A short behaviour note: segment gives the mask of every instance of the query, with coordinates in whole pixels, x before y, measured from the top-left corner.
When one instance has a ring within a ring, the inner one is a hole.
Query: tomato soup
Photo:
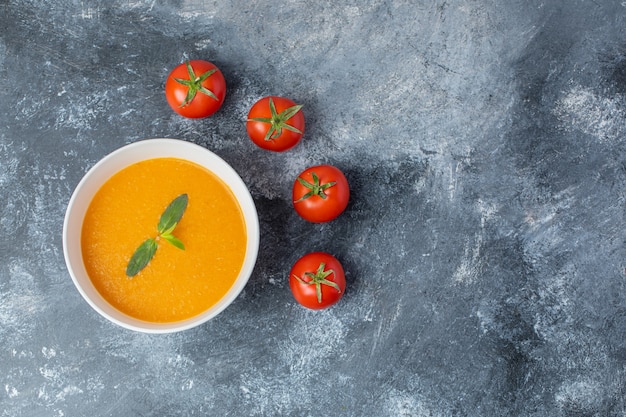
[[[218,302],[232,286],[242,268],[246,249],[246,227],[242,211],[230,188],[210,171],[194,163],[176,158],[154,158],[134,164],[118,172],[99,189],[89,206],[82,227],[81,244],[84,263],[89,277],[100,294],[117,309],[135,318],[152,322],[171,322],[187,319],[203,312]],[[163,239],[159,239],[156,253],[147,266],[132,278],[126,275],[127,264],[138,246],[147,239],[156,237],[160,216],[173,199],[185,192],[188,196],[188,206],[172,234],[184,243],[185,249],[181,250]]]

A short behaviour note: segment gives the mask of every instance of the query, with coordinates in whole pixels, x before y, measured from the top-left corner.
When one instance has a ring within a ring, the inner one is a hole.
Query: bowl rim
[[[226,309],[239,295],[247,283],[255,267],[259,249],[260,234],[257,209],[246,185],[234,168],[219,156],[205,147],[180,139],[164,138],[141,139],[120,147],[106,155],[94,164],[83,176],[75,188],[68,202],[63,222],[63,249],[66,266],[75,286],[85,301],[104,318],[124,328],[145,333],[172,333],[190,329],[206,322]],[[120,170],[136,162],[161,157],[170,157],[182,159],[197,163],[215,174],[230,188],[242,211],[247,233],[246,252],[240,273],[224,297],[204,312],[190,318],[178,321],[161,323],[141,320],[124,313],[112,306],[95,288],[86,273],[80,247],[70,246],[81,233],[85,212],[93,197],[102,184]]]

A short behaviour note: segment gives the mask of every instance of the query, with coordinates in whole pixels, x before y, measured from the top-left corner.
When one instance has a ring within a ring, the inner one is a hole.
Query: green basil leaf
[[[177,224],[178,223],[175,223],[167,229],[160,233],[161,236],[166,235],[171,235],[171,234],[175,228]]]
[[[127,266],[126,273],[127,276],[132,277],[136,275],[140,271],[147,266],[147,265],[153,257],[157,249],[157,241],[153,238],[149,238],[142,243],[136,250],[132,256]]]
[[[172,235],[168,233],[164,234],[162,234],[161,237],[176,247],[182,250],[185,250],[185,247],[183,243],[179,239]]]
[[[187,194],[182,194],[174,199],[165,210],[161,216],[157,228],[159,234],[162,234],[176,226],[176,225],[180,220],[183,214],[186,209],[188,202],[188,198]]]

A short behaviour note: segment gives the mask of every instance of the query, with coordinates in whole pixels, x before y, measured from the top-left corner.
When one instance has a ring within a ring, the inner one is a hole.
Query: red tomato
[[[273,96],[268,96],[257,101],[251,108],[249,112],[246,127],[248,135],[253,142],[261,148],[277,152],[281,152],[291,148],[299,142],[304,132],[305,124],[304,116],[301,110],[302,105],[298,105],[288,98]]]
[[[336,167],[329,165],[320,165],[308,168],[301,173],[294,183],[292,193],[294,208],[301,217],[309,221],[317,223],[326,222],[334,219],[346,209],[349,200],[350,192],[347,180],[343,173]]]
[[[327,253],[321,252],[313,252],[305,255],[298,260],[293,266],[290,272],[290,288],[294,297],[298,303],[305,307],[312,309],[323,309],[331,306],[338,302],[342,297],[346,287],[345,274],[341,263],[333,256]]]
[[[226,94],[226,85],[224,77],[220,70],[211,62],[200,60],[192,60],[181,64],[174,68],[167,78],[165,86],[165,94],[168,103],[175,112],[185,117],[192,118],[201,118],[209,116],[216,112],[222,105]]]

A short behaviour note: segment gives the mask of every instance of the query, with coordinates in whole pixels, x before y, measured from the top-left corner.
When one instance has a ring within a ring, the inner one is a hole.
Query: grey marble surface
[[[617,0],[577,1],[319,1],[72,1],[0,0],[0,397],[0,416],[626,416],[626,3]],[[262,246],[255,272],[237,300],[217,318],[195,329],[170,335],[146,335],[118,328],[95,313],[76,291],[64,264],[61,233],[66,204],[81,176],[103,156],[125,144],[152,137],[173,137],[203,145],[231,163],[248,185],[259,210]],[[221,68],[229,86],[223,109],[207,120],[187,120],[171,112],[162,90],[168,71],[187,58],[209,59]],[[303,168],[325,161],[344,169],[352,187],[351,205],[339,219],[324,225],[309,224],[297,217],[290,204],[291,182]],[[287,282],[288,269],[299,256],[314,249],[335,253],[347,271],[348,290],[340,303],[328,310],[313,313],[293,301]],[[253,102],[267,94],[283,95],[303,104],[308,128],[301,144],[280,155],[256,148],[246,137],[244,120]]]

